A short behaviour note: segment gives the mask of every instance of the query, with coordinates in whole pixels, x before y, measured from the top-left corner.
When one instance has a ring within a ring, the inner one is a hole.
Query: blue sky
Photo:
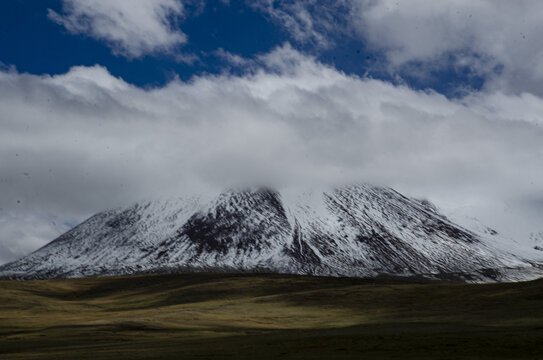
[[[388,70],[381,65],[387,60],[379,49],[369,47],[364,39],[352,34],[330,31],[325,34],[331,41],[326,48],[312,42],[298,41],[282,23],[260,10],[247,5],[244,1],[232,1],[228,3],[219,0],[207,1],[202,5],[198,3],[186,4],[186,15],[178,16],[175,20],[189,39],[187,43],[177,47],[175,52],[194,58],[190,63],[177,60],[175,55],[170,53],[145,54],[136,58],[115,55],[107,44],[84,33],[71,33],[47,16],[50,10],[63,15],[63,1],[13,0],[0,3],[0,49],[0,60],[6,66],[15,66],[19,72],[27,72],[33,74],[59,74],[67,72],[74,65],[91,66],[97,64],[107,67],[111,74],[135,85],[145,87],[162,86],[176,76],[187,81],[194,75],[215,74],[227,71],[236,73],[243,70],[232,66],[215,53],[220,49],[247,58],[266,53],[276,47],[288,42],[304,53],[314,56],[320,61],[348,74],[371,77],[397,83],[404,83],[415,89],[432,89],[453,98],[464,93],[465,89],[481,89],[485,78],[473,72],[468,66],[457,66],[450,63],[438,68],[427,69],[423,64],[412,64],[426,74],[422,78],[404,69]],[[335,14],[341,26],[341,13]]]
[[[13,0],[0,2],[0,263],[10,261],[38,248],[94,213],[144,198],[216,191],[241,184],[262,184],[281,188],[334,186],[357,182],[370,182],[393,187],[410,196],[428,198],[458,222],[475,218],[533,250],[534,242],[543,242],[541,223],[543,196],[543,83],[543,2],[536,0],[441,0],[335,0],[324,2],[309,0],[200,1],[196,0]]]
[[[174,56],[167,54],[147,55],[134,59],[114,55],[107,45],[84,34],[71,34],[62,27],[48,18],[48,9],[62,13],[62,1],[16,0],[1,3],[0,46],[3,50],[0,60],[6,65],[15,65],[19,71],[37,74],[57,74],[67,72],[71,66],[78,65],[91,66],[97,64],[105,65],[112,74],[139,86],[161,86],[176,75],[185,80],[196,74],[209,73],[217,73],[223,70],[225,64],[213,54],[217,49],[222,48],[243,56],[251,56],[257,53],[265,52],[288,39],[278,27],[267,21],[263,15],[244,6],[226,5],[219,1],[209,2],[203,12],[194,14],[182,22],[183,29],[190,39],[187,45],[182,48],[183,53],[197,54],[199,60],[191,64],[176,61]],[[247,26],[254,30],[247,32]]]

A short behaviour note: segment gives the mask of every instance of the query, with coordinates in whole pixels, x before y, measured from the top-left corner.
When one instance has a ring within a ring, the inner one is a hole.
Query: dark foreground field
[[[543,359],[543,281],[511,284],[474,285],[434,283],[420,284],[389,279],[371,280],[269,275],[185,274],[174,275],[119,277],[45,281],[0,281],[0,359],[291,359],[312,358],[335,359]]]

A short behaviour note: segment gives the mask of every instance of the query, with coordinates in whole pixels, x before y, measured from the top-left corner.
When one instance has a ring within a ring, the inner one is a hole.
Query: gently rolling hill
[[[196,273],[192,274],[157,275],[28,281],[0,281],[0,359],[11,359],[298,359],[302,358],[327,359],[541,359],[543,353],[543,281],[479,284],[431,282],[427,280],[408,278],[355,279],[286,275],[216,274]]]

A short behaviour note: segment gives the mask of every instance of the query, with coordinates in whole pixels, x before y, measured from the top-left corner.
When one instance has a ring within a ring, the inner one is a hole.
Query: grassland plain
[[[0,281],[0,359],[251,359],[543,359],[543,280],[520,283],[474,284],[431,282],[413,279],[383,278],[374,279],[328,278],[304,276],[249,274],[201,274],[147,275],[40,281]]]

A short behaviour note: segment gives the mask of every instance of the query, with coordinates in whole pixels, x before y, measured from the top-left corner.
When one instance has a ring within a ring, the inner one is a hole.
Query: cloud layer
[[[70,33],[83,34],[105,42],[109,45],[114,53],[131,58],[136,58],[151,53],[171,51],[187,41],[187,36],[177,27],[177,19],[183,15],[183,5],[180,0],[132,0],[128,1],[120,0],[63,0],[63,12],[60,14],[50,9],[48,15],[50,19],[65,27]]]
[[[348,76],[285,45],[255,60],[246,75],[199,76],[186,83],[176,79],[162,88],[141,89],[113,76],[103,67],[74,67],[65,75],[39,76],[6,71],[0,73],[0,221],[9,222],[11,228],[2,231],[0,241],[9,250],[0,260],[13,259],[96,211],[149,197],[213,190],[244,183],[256,183],[282,187],[337,184],[364,181],[383,183],[413,195],[428,197],[449,208],[472,206],[482,208],[491,220],[506,218],[503,205],[509,203],[527,211],[525,218],[540,213],[543,198],[543,121],[543,100],[533,94],[513,95],[498,91],[473,94],[461,100],[450,100],[436,93],[416,91],[377,80]],[[20,245],[21,239],[33,239],[24,246]],[[31,221],[36,227],[23,226]]]

